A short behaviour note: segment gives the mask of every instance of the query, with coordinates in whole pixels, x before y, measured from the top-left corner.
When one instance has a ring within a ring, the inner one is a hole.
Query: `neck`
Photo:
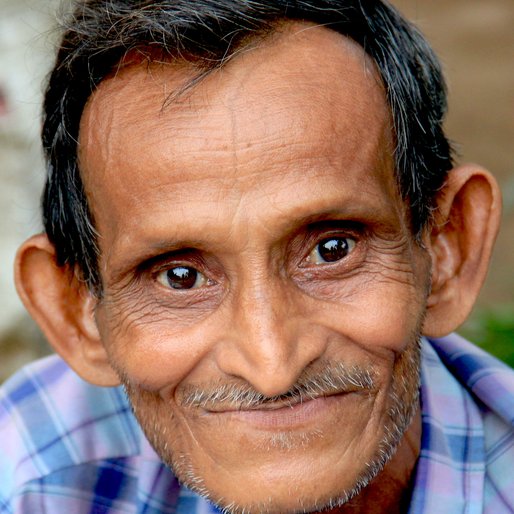
[[[324,514],[405,514],[408,510],[411,497],[413,476],[421,445],[421,413],[419,408],[411,424],[405,433],[395,454],[376,478],[355,498],[343,506],[329,511]]]

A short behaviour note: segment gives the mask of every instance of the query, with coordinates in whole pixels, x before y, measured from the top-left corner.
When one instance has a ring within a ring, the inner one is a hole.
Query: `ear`
[[[18,251],[15,263],[15,281],[18,292],[26,308],[37,323],[56,352],[85,380],[96,385],[105,386],[114,386],[120,383],[117,375],[109,363],[108,357],[96,326],[94,311],[97,301],[86,286],[68,266],[57,266],[55,250],[44,233],[32,237],[23,244]]]
[[[440,337],[453,331],[465,321],[472,309],[487,273],[493,246],[499,228],[501,213],[501,195],[497,182],[489,172],[475,165],[465,165],[454,169],[450,172],[444,187],[437,198],[437,209],[434,222],[426,241],[432,261],[432,281],[423,333],[432,337]]]

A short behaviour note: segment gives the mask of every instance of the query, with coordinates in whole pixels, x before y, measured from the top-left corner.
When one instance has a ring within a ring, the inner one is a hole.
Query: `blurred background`
[[[391,2],[418,24],[431,42],[442,60],[448,81],[450,110],[447,122],[447,132],[456,145],[460,162],[470,161],[482,164],[496,175],[504,193],[504,209],[502,226],[489,276],[472,316],[460,331],[514,367],[514,2],[510,0],[395,0]],[[40,230],[39,198],[43,180],[43,167],[38,138],[40,123],[39,115],[44,81],[52,62],[58,36],[55,27],[55,14],[61,4],[60,0],[0,0],[0,382],[26,362],[50,351],[44,339],[26,313],[16,295],[12,278],[12,265],[16,249],[27,236]]]

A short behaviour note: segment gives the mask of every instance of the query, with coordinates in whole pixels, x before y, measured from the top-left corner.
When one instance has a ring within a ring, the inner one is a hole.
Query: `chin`
[[[325,476],[320,476],[317,470],[307,469],[302,473],[288,474],[278,472],[276,477],[270,476],[267,480],[248,478],[244,480],[236,477],[231,484],[212,483],[206,476],[207,483],[193,467],[190,460],[184,466],[185,458],[181,464],[174,462],[168,463],[182,483],[214,504],[223,512],[229,514],[286,514],[311,513],[330,510],[341,507],[356,497],[379,475],[396,451],[397,444],[385,438],[378,447],[373,459],[362,464],[363,471],[357,477],[352,479],[350,486],[344,487],[348,482],[348,474],[340,473],[336,470],[325,470]],[[280,471],[280,460],[277,465]]]
[[[160,435],[167,431],[156,431],[147,424],[141,423],[151,444],[162,459],[172,470],[181,483],[206,498],[227,514],[287,514],[316,512],[340,507],[360,494],[380,473],[393,456],[409,424],[418,404],[417,396],[412,398],[410,409],[406,409],[401,425],[395,422],[384,428],[372,445],[369,440],[364,446],[368,452],[354,453],[343,445],[324,440],[323,434],[289,434],[285,433],[263,434],[243,450],[239,441],[239,452],[230,452],[230,443],[226,444],[227,453],[237,454],[237,461],[215,462],[184,443],[179,450],[168,451],[169,446]],[[390,417],[398,415],[398,404],[390,407]],[[184,442],[179,437],[175,443]]]

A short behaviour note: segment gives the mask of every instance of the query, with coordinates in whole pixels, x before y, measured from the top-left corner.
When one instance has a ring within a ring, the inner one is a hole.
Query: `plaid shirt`
[[[155,514],[159,513],[202,514],[219,512],[204,500],[181,486],[150,447],[133,416],[121,388],[99,388],[86,384],[57,357],[53,356],[30,365],[9,380],[0,391],[0,514],[11,514],[91,514],[110,513]],[[514,512],[514,371],[456,335],[423,343],[421,403],[423,422],[422,448],[415,475],[410,514],[501,514]]]

